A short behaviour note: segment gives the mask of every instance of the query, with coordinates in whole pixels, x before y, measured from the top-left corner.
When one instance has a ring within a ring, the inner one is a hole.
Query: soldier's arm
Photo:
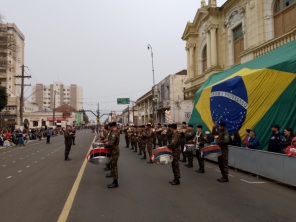
[[[200,144],[205,145],[203,144],[207,143],[207,139],[204,133],[201,133],[200,138]]]
[[[175,133],[171,142],[167,147],[173,150],[177,149],[178,141],[178,135],[176,132],[176,135]]]

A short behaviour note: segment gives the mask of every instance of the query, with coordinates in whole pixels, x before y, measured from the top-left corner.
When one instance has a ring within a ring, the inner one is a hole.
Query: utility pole
[[[56,94],[56,90],[54,90],[54,94],[53,103],[53,127],[55,124],[55,102]]]
[[[128,107],[128,124],[130,124],[130,115],[129,104]]]
[[[30,86],[32,85],[28,85],[24,84],[24,79],[27,78],[31,78],[31,76],[25,76],[25,66],[23,65],[21,66],[22,70],[22,75],[20,76],[15,76],[15,78],[21,78],[21,84],[17,84],[15,85],[20,85],[21,87],[20,104],[20,126],[24,125],[23,124],[23,120],[24,104],[24,87],[26,86]]]

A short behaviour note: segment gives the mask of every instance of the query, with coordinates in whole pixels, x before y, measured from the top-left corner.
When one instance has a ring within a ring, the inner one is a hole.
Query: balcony
[[[256,58],[268,53],[296,39],[296,29],[293,29],[293,30],[283,35],[268,41],[264,43],[259,46],[246,51],[241,54],[241,57],[243,57],[250,53],[250,51],[253,55],[253,58]]]

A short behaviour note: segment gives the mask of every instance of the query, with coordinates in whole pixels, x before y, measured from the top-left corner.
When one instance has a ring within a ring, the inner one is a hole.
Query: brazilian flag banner
[[[278,123],[281,127],[281,132],[285,128],[289,128],[296,129],[296,39],[275,50],[251,61],[224,71],[212,75],[201,87],[195,94],[194,106],[189,123],[194,125],[199,124],[203,125],[206,130],[211,130],[215,121],[221,122],[222,121],[227,124],[227,129],[232,136],[233,131],[238,131],[241,137],[244,138],[246,129],[251,129],[255,130],[261,143],[261,149],[267,149],[267,145],[271,134],[271,126]]]

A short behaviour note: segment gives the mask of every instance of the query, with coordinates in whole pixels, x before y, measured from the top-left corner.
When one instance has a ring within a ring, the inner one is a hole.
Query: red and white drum
[[[157,148],[153,151],[153,153],[152,158],[151,158],[154,163],[161,165],[165,165],[171,163],[173,161],[172,150],[165,146]]]
[[[184,147],[184,152],[192,152],[196,150],[196,145],[194,144],[185,144]]]
[[[95,144],[94,142],[93,147],[97,147],[99,148],[94,148],[91,150],[87,156],[87,160],[91,163],[96,164],[106,164],[110,162],[111,153],[110,150],[104,148],[103,145],[105,144],[101,143]]]
[[[211,145],[206,147],[205,147],[201,149],[202,156],[205,157],[211,158],[212,157],[217,157],[222,155],[220,146],[218,145]]]

